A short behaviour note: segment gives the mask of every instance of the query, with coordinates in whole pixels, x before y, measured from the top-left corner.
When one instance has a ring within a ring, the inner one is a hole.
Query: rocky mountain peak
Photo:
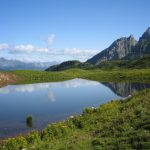
[[[79,67],[88,68],[94,65],[101,65],[101,62],[103,62],[111,60],[122,60],[120,59],[128,60],[140,58],[144,58],[148,56],[149,58],[150,54],[150,26],[143,34],[139,41],[136,41],[136,40],[132,34],[128,37],[122,37],[116,40],[107,48],[103,50],[91,58],[86,61],[85,63],[81,63],[76,61],[69,61],[59,64],[61,65],[56,65],[48,68],[47,70],[50,71],[63,70],[71,68]]]
[[[136,45],[137,43],[137,42],[133,35],[132,34],[128,37],[128,41],[129,43],[132,47]]]
[[[147,27],[149,28],[145,31],[148,32],[150,35],[150,27]]]
[[[150,40],[150,27],[147,28],[149,29],[147,29],[139,40],[140,41],[144,39],[149,40]]]
[[[128,36],[130,37],[122,37],[113,42],[109,47],[96,55],[90,59],[86,61],[94,64],[98,64],[102,62],[102,61],[115,60],[120,59],[124,57],[130,53],[131,53],[132,48],[137,44],[137,42],[133,36],[133,35]]]
[[[134,36],[132,34],[127,38],[130,39],[134,39],[135,40]]]
[[[143,34],[140,38],[138,42],[133,50],[134,54],[134,56],[142,57],[150,55],[150,26]]]

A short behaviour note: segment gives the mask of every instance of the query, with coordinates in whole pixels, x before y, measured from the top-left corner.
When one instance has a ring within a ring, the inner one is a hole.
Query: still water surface
[[[62,120],[67,118],[68,116],[81,113],[84,108],[93,106],[96,107],[103,103],[105,103],[113,99],[117,99],[124,98],[136,91],[141,90],[145,88],[149,88],[150,85],[146,84],[142,84],[118,83],[101,83],[94,81],[90,81],[82,79],[75,79],[67,81],[62,82],[44,83],[35,84],[17,85],[11,85],[1,88],[0,89],[0,138],[2,138],[16,135],[21,133],[25,133],[33,129],[38,129],[40,130],[47,126],[48,123]],[[33,116],[33,126],[34,127],[30,128],[26,126],[26,118],[29,114]]]

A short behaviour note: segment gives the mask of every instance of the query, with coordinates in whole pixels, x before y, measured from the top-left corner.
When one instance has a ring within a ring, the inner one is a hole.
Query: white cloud
[[[71,48],[53,49],[49,47],[54,43],[55,37],[55,36],[56,35],[52,34],[47,38],[45,46],[41,47],[36,46],[32,44],[26,44],[10,45],[6,43],[4,43],[0,44],[0,53],[5,55],[9,59],[13,58],[14,60],[14,54],[16,60],[22,60],[22,61],[26,60],[31,62],[34,61],[39,61],[43,62],[52,61],[63,62],[61,61],[74,60],[85,61],[90,58],[92,57],[99,52],[99,50],[95,50],[85,49],[85,50],[77,48]]]
[[[5,43],[1,43],[0,46],[0,50],[4,50],[9,48],[9,45]]]
[[[84,50],[76,48],[70,48],[72,49],[66,48],[64,50],[64,54],[67,55],[79,57],[83,57],[81,58],[86,57],[84,58],[90,57],[98,53],[98,50]]]
[[[52,34],[48,37],[47,42],[48,46],[50,46],[54,43],[55,35],[56,34]]]
[[[11,45],[11,46],[7,44],[8,45],[7,48],[8,53],[14,54],[21,53],[25,53],[40,52],[47,52],[50,50],[48,48],[44,47],[37,47],[31,44],[22,45],[24,44],[20,45]],[[4,48],[3,49],[4,51]]]
[[[48,94],[48,98],[51,102],[55,102],[56,100],[56,99],[53,92],[51,91],[49,91]]]
[[[50,50],[47,48],[37,48],[37,51],[40,52],[48,52]]]
[[[85,50],[76,48],[72,48],[56,49],[52,49],[45,47],[37,47],[33,45],[29,44],[25,45],[11,45],[11,46],[7,44],[5,45],[0,44],[0,49],[2,54],[2,52],[6,53],[7,51],[7,58],[11,59],[12,56],[14,60],[14,56],[12,55],[15,55],[15,59],[20,60],[26,60],[31,62],[34,61],[34,62],[37,61],[45,62],[50,61],[55,61],[60,62],[70,60],[74,60],[85,61],[90,58],[92,57],[100,51],[98,50]]]
[[[59,86],[61,86],[65,88],[76,88],[86,86],[95,86],[100,85],[100,83],[95,81],[90,81],[85,79],[81,79],[75,78],[77,79],[74,79],[62,82],[59,82]]]
[[[37,49],[33,46],[34,45],[28,44],[26,45],[18,45],[14,46],[14,50],[16,51],[25,52],[31,52]]]
[[[53,57],[51,58],[55,57],[59,58],[64,61],[65,61],[64,58],[67,60],[72,59],[76,60],[85,61],[93,56],[99,52],[99,50],[86,50],[75,48],[65,48],[63,49],[58,49],[50,50],[48,53],[49,57]]]
[[[20,53],[25,53],[40,52],[46,52],[46,54],[49,50],[49,47],[48,49],[47,45],[50,46],[53,44],[55,37],[55,36],[56,35],[52,34],[48,37],[46,45],[43,47],[38,47],[31,44],[26,44],[14,45],[10,45],[6,43],[0,43],[0,50],[6,50],[10,53],[12,54],[15,53],[13,54]]]

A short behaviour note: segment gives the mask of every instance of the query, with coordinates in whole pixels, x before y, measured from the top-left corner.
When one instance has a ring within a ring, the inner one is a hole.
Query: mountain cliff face
[[[125,37],[118,39],[112,43],[109,47],[99,53],[93,57],[89,59],[84,63],[81,63],[77,61],[68,61],[58,65],[53,66],[47,69],[47,71],[58,71],[73,68],[89,69],[98,68],[111,68],[115,67],[138,68],[149,68],[150,52],[150,26],[144,33],[141,37],[138,42],[135,39],[132,35],[127,38],[128,37]]]
[[[150,56],[150,26],[144,33],[141,37],[138,42],[136,41],[132,35],[130,37],[126,38],[127,37],[121,38],[113,42],[111,46],[99,53],[90,59],[86,61],[94,64],[98,64],[104,61],[113,60],[118,60],[123,58],[125,59],[129,59],[139,57]]]
[[[140,38],[138,42],[132,50],[132,51],[131,55],[127,55],[127,58],[141,57],[145,56],[149,56],[150,54],[150,27],[149,27]]]
[[[128,37],[129,38],[124,37],[117,40],[112,43],[112,45],[106,49],[99,53],[93,57],[91,59],[87,60],[87,62],[95,64],[99,64],[101,62],[111,60],[116,60],[120,59],[124,57],[130,53],[131,53],[131,52],[133,48],[136,44],[137,42],[132,35]]]

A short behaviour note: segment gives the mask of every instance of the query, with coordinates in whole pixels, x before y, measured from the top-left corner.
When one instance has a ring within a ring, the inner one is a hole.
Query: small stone
[[[74,117],[75,116],[70,116],[69,118],[73,119]]]

